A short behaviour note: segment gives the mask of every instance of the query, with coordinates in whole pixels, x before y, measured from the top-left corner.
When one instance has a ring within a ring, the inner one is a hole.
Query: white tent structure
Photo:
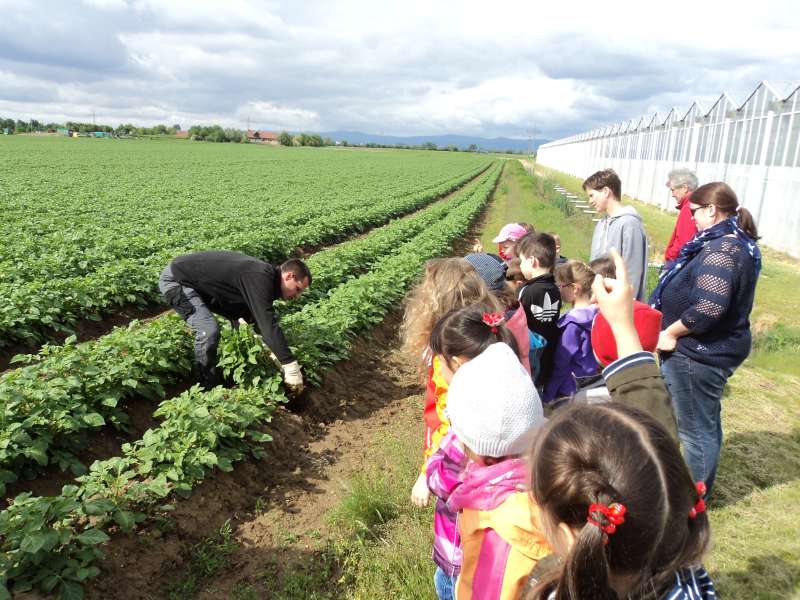
[[[663,119],[659,115],[597,129],[542,145],[538,151],[537,162],[583,179],[599,169],[614,168],[622,180],[624,194],[664,208],[671,208],[671,197],[665,185],[668,171],[685,166],[696,171],[701,184],[712,181],[725,181],[735,190],[742,204],[753,214],[765,245],[800,258],[800,86],[796,83],[783,87],[763,81],[740,105],[724,92],[707,111],[695,101],[684,113],[673,108]]]

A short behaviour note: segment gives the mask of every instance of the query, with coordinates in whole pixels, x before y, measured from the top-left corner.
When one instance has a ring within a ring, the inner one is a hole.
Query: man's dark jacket
[[[273,308],[273,301],[281,298],[281,274],[280,269],[258,259],[233,251],[205,251],[176,257],[171,264],[174,279],[182,285],[194,289],[211,311],[233,320],[240,318],[256,323],[266,344],[273,352],[282,365],[295,360],[279,324]]]

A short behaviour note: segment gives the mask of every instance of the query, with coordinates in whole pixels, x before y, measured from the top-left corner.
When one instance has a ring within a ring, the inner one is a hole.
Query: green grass
[[[765,250],[764,268],[758,286],[753,316],[754,352],[731,379],[722,404],[725,438],[714,496],[709,508],[714,546],[705,560],[722,599],[800,599],[800,521],[796,513],[800,497],[800,304],[791,291],[800,289],[800,265],[787,257]],[[375,459],[351,482],[350,493],[330,517],[341,527],[341,536],[331,541],[317,568],[323,576],[304,567],[285,573],[277,583],[278,599],[289,600],[304,598],[366,598],[433,599],[432,511],[412,508],[407,497],[417,470],[421,435],[419,408],[404,411],[391,435],[375,439]],[[540,231],[556,231],[561,235],[564,255],[586,259],[593,225],[589,216],[579,213],[566,217],[560,209],[542,198],[547,179],[580,194],[580,181],[562,174],[545,171],[536,183],[517,163],[509,160],[490,209],[482,239],[486,249],[494,248],[491,239],[505,222],[531,222]],[[655,258],[662,253],[674,224],[674,216],[642,203],[631,201],[643,216]]]
[[[589,246],[586,242],[587,236],[590,240],[594,225],[588,214],[576,213],[566,219],[559,208],[548,203],[533,201],[542,194],[541,182],[536,182],[527,174],[518,161],[508,161],[488,213],[483,233],[480,238],[485,250],[495,253],[497,246],[492,240],[506,223],[525,222],[533,224],[537,231],[555,232],[560,235],[562,244],[561,251],[564,256],[581,260],[589,260]]]

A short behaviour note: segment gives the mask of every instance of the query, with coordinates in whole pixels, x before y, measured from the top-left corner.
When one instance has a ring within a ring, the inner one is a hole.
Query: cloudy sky
[[[0,117],[91,121],[93,111],[99,123],[180,124],[218,123],[228,126],[261,128],[318,131],[351,130],[398,135],[454,133],[483,136],[527,137],[532,128],[537,137],[555,138],[676,106],[685,110],[694,99],[711,103],[725,89],[739,102],[763,79],[786,85],[800,77],[800,6],[790,1],[761,0],[736,9],[734,2],[633,2],[554,0],[547,2],[358,1],[342,0],[273,2],[249,0],[0,0]]]

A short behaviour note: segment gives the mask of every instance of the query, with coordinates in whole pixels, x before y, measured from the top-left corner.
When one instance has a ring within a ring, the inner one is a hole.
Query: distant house
[[[269,131],[265,131],[247,130],[246,134],[248,143],[263,143],[275,145],[279,145],[279,134]]]
[[[177,131],[175,134],[175,138],[178,139],[188,139],[189,137],[189,132],[187,131]]]

